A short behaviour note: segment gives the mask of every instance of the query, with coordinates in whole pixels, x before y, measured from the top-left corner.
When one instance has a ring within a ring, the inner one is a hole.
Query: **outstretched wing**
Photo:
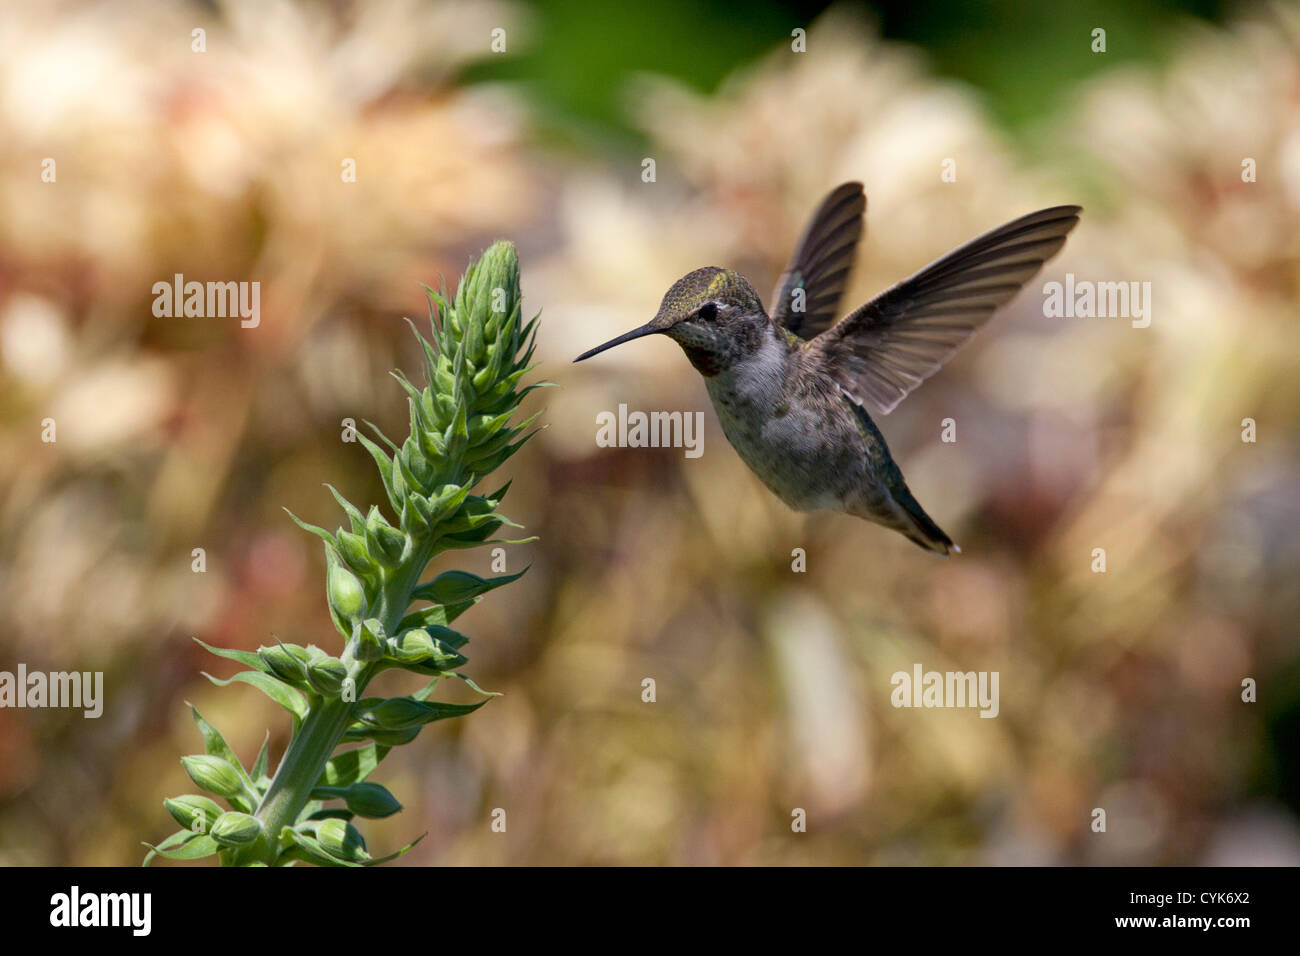
[[[866,303],[821,335],[809,346],[821,350],[827,370],[848,393],[860,402],[868,399],[888,414],[909,392],[937,370],[997,308],[1009,301],[1060,247],[1079,220],[1080,206],[1046,208],[1005,224],[965,244]]]
[[[804,339],[811,339],[832,324],[852,266],[856,247],[862,232],[862,220],[866,205],[862,183],[848,182],[834,189],[823,201],[811,220],[774,292],[771,307],[771,318]],[[802,295],[796,298],[796,290],[802,290]]]

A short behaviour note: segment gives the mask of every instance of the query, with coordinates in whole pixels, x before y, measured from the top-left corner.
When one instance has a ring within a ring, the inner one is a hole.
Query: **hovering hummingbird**
[[[885,415],[936,370],[1062,248],[1082,209],[1073,205],[1047,208],[1013,220],[961,246],[833,323],[861,234],[866,201],[861,183],[849,182],[831,191],[816,211],[776,287],[770,317],[749,282],[735,271],[711,266],[694,270],[670,286],[653,321],[580,355],[575,362],[636,338],[660,332],[677,341],[703,379],[727,438],[753,472],[791,508],[798,511],[837,510],[895,529],[923,548],[943,555],[960,550],[915,501],[865,405],[870,401]]]

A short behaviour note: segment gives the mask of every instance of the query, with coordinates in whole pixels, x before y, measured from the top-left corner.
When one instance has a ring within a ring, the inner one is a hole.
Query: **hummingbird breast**
[[[752,352],[706,380],[706,387],[729,442],[754,473],[790,507],[798,511],[843,510],[867,481],[869,451],[851,410],[835,382],[813,366],[805,349],[789,346],[770,328]]]

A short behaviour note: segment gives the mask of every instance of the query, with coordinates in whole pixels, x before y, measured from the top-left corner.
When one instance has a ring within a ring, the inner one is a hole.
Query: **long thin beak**
[[[655,327],[651,324],[647,324],[615,338],[586,352],[574,359],[574,363],[582,361],[608,349],[634,339],[659,332],[664,332],[662,328]]]

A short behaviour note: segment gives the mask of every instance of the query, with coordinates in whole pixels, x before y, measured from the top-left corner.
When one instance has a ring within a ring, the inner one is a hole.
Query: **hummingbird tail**
[[[915,544],[926,550],[946,557],[952,552],[961,553],[961,549],[951,539],[925,512],[901,480],[891,491],[893,507],[886,514],[874,509],[861,509],[850,512],[859,516],[897,530]]]
[[[936,527],[937,536],[923,536],[911,530],[906,530],[902,532],[907,538],[925,550],[947,557],[950,552],[961,553],[960,547],[954,544],[949,537]]]
[[[961,549],[928,516],[912,498],[908,503],[900,502],[910,521],[910,527],[900,529],[907,538],[926,550],[947,557],[951,550],[960,553]]]

